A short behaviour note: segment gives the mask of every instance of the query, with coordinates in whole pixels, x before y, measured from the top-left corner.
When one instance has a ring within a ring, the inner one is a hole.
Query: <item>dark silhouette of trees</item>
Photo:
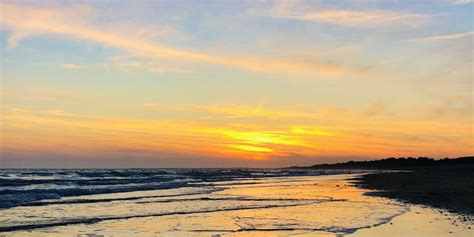
[[[327,164],[319,164],[303,168],[326,169],[406,169],[422,167],[436,167],[456,165],[474,165],[474,156],[470,156],[468,157],[451,158],[446,158],[438,160],[432,158],[426,157],[420,157],[416,158],[412,157],[402,157],[398,158],[392,157],[384,159],[379,160],[359,161],[351,161],[343,163]]]

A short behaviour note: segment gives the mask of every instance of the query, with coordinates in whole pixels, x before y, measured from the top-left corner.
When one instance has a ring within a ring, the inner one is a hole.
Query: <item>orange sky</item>
[[[315,163],[396,156],[429,156],[437,158],[473,155],[472,32],[472,3],[463,4],[437,1],[427,4],[366,4],[293,1],[273,1],[258,3],[230,2],[220,5],[218,1],[203,5],[193,1],[186,4],[169,1],[132,3],[126,1],[111,5],[93,1],[74,4],[59,1],[29,2],[2,1],[1,6],[1,81],[1,152],[0,167],[52,166],[57,167],[137,167],[258,166],[307,165]]]

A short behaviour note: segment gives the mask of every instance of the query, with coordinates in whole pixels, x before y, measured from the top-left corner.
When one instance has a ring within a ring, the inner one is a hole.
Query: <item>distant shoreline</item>
[[[310,166],[299,166],[287,167],[294,169],[363,169],[386,170],[411,170],[428,168],[443,167],[455,166],[474,165],[474,156],[468,156],[464,157],[437,159],[426,157],[420,157],[416,158],[410,157],[404,157],[396,158],[394,157],[376,160],[360,161],[351,161],[340,163],[336,163],[330,164],[326,163],[322,164],[318,164]]]

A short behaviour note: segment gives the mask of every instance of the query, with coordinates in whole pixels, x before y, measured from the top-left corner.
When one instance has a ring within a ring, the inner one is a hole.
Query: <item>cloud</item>
[[[389,114],[388,109],[386,104],[379,102],[375,102],[367,105],[362,111],[362,115],[363,115],[369,118],[373,117],[377,117],[382,115],[386,115]]]
[[[192,71],[187,70],[173,66],[169,66],[162,63],[158,63],[153,61],[148,61],[150,60],[145,61],[138,58],[125,57],[115,57],[108,62],[99,65],[101,65],[108,69],[111,68],[118,68],[127,70],[130,69],[139,69],[155,74],[161,74],[173,72],[174,73],[188,73]]]
[[[255,152],[272,152],[273,150],[269,148],[264,147],[260,147],[247,145],[240,145],[236,144],[234,145],[228,145],[228,147],[235,149],[246,151]]]
[[[58,64],[59,67],[73,70],[87,68],[104,68],[108,70],[114,68],[125,70],[134,69],[140,69],[140,70],[155,74],[161,74],[174,72],[175,73],[188,73],[191,71],[175,67],[169,66],[155,62],[148,62],[150,61],[145,62],[139,59],[127,59],[125,60],[121,58],[113,58],[107,62],[99,63],[73,64],[71,63],[62,63]]]
[[[52,103],[57,104],[58,102],[62,102],[78,100],[83,101],[88,98],[95,95],[91,92],[86,96],[73,93],[63,88],[57,87],[41,87],[29,86],[25,85],[24,87],[12,88],[1,88],[1,95],[3,100],[8,102],[14,101],[19,102],[22,104],[32,105],[38,102],[45,103]],[[9,103],[5,103],[4,106],[10,105]]]
[[[268,121],[236,124],[223,122],[192,119],[168,120],[145,119],[95,116],[83,115],[57,109],[39,110],[16,108],[2,109],[2,151],[12,153],[28,153],[33,155],[43,151],[58,155],[71,155],[85,157],[107,157],[127,150],[136,152],[128,153],[134,157],[159,157],[165,154],[176,153],[175,157],[185,154],[195,156],[247,159],[271,159],[279,157],[310,156],[350,156],[356,154],[367,157],[381,157],[391,155],[399,156],[408,155],[453,156],[472,154],[472,123],[460,123],[456,121],[412,121],[386,117],[375,120],[370,120],[355,113],[329,115],[321,119],[307,121],[301,125],[291,120],[271,124]],[[458,103],[455,97],[446,99],[446,103]],[[438,149],[428,149],[434,147]]]
[[[422,14],[413,14],[398,12],[381,10],[373,11],[357,11],[337,10],[332,11],[326,11],[316,12],[294,17],[294,18],[299,19],[315,21],[331,24],[349,27],[375,27],[398,26],[403,26],[416,27],[424,24],[428,21],[429,17]]]
[[[212,156],[267,159],[270,155],[285,155],[285,147],[299,147],[304,145],[304,141],[285,130],[268,131],[261,128],[251,129],[241,127],[237,129],[230,126],[202,123],[198,121],[188,121],[182,120],[178,121],[129,119],[108,117],[86,116],[70,113],[62,110],[52,109],[41,111],[14,108],[3,111],[2,116],[3,120],[2,127],[7,132],[3,134],[6,141],[15,141],[0,144],[7,150],[36,149],[87,155],[102,154],[111,150],[136,149],[143,150],[135,156],[159,155],[163,151]],[[25,129],[32,132],[27,135],[22,135]],[[254,154],[254,152],[272,153],[270,154]]]
[[[64,117],[74,117],[75,115],[71,113],[66,112],[63,110],[54,109],[50,110],[46,110],[44,113],[48,115]]]
[[[256,106],[234,105],[230,104],[222,105],[207,105],[185,106],[180,106],[164,104],[152,103],[144,103],[143,107],[151,109],[168,110],[176,111],[181,112],[204,112],[212,114],[223,115],[227,118],[255,118],[278,119],[301,118],[318,118],[327,114],[324,112],[310,112],[293,109],[282,109],[270,108],[261,106],[255,107]]]
[[[210,113],[221,114],[227,115],[227,117],[262,117],[274,119],[283,118],[316,118],[324,115],[324,113],[311,112],[307,112],[287,109],[276,109],[260,107],[239,106],[231,105],[227,105],[223,106],[199,106],[199,108]]]
[[[29,36],[29,34],[24,32],[15,32],[7,39],[7,43],[8,47],[12,48],[17,47],[20,41],[24,38],[28,36]]]
[[[10,4],[2,3],[2,14],[1,23],[2,27],[14,32],[10,38],[12,45],[17,44],[19,39],[27,35],[56,35],[98,43],[110,47],[119,48],[137,56],[150,58],[171,60],[181,62],[190,62],[222,65],[247,70],[259,72],[286,72],[307,74],[317,76],[356,76],[367,75],[370,71],[366,68],[360,68],[328,62],[299,62],[292,60],[265,58],[221,56],[198,52],[183,50],[163,45],[135,36],[129,32],[121,32],[106,30],[113,28],[109,26],[105,29],[91,23],[90,19],[94,18],[90,8],[82,6],[76,6],[64,8],[35,8]]]
[[[474,2],[473,0],[452,0],[451,2],[453,3],[451,4],[458,5],[473,3]]]
[[[474,32],[472,31],[468,32],[465,32],[452,34],[442,35],[428,37],[416,38],[410,39],[407,41],[429,41],[448,40],[455,40],[467,37],[471,37],[474,36]]]
[[[444,96],[437,99],[433,100],[433,104],[429,105],[425,104],[409,108],[409,112],[413,115],[420,117],[423,119],[438,120],[445,119],[443,120],[449,119],[453,121],[457,121],[459,123],[464,123],[472,125],[474,117],[474,103],[472,94],[460,94],[458,95]]]
[[[59,64],[60,67],[68,69],[77,69],[81,68],[81,66],[77,64]]]
[[[294,1],[279,1],[269,12],[269,16],[280,18],[295,19],[308,21],[312,21],[335,25],[347,27],[387,27],[400,26],[417,27],[425,24],[430,21],[432,15],[411,13],[385,10],[326,10],[313,11],[309,7],[302,7]]]
[[[145,103],[144,102],[143,107],[147,109],[160,110],[172,111],[181,112],[199,112],[199,109],[195,106],[180,106],[168,104],[150,103]]]

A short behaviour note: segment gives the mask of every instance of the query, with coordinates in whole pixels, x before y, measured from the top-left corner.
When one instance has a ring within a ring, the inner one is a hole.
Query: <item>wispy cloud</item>
[[[454,40],[463,38],[467,37],[471,37],[474,36],[474,32],[472,31],[468,32],[465,32],[452,34],[440,35],[427,37],[415,38],[407,40],[409,41],[428,41],[447,40]]]
[[[347,27],[381,27],[400,26],[417,27],[429,22],[432,16],[431,15],[405,12],[384,10],[319,10],[315,11],[310,9],[301,7],[293,1],[280,1],[269,11],[269,15],[273,17],[312,21]]]
[[[381,10],[371,11],[357,11],[336,10],[332,11],[325,11],[309,13],[299,16],[291,17],[298,19],[316,21],[331,24],[350,27],[374,27],[397,26],[403,26],[416,27],[424,24],[429,20],[428,16],[421,14],[414,14],[399,12]]]
[[[68,69],[77,69],[81,68],[81,66],[77,64],[67,64],[63,63],[58,65],[60,66],[60,67]]]
[[[429,151],[446,155],[467,154],[472,151],[472,125],[459,123],[402,121],[389,118],[371,121],[354,114],[332,115],[325,120],[325,126],[317,125],[322,121],[316,120],[311,124],[279,123],[275,125],[266,123],[249,125],[242,124],[214,123],[197,119],[165,120],[88,116],[55,109],[40,111],[14,108],[2,111],[2,129],[4,129],[2,149],[10,151],[35,149],[53,152],[57,154],[79,154],[83,156],[97,156],[113,150],[140,149],[134,156],[156,156],[166,151],[172,151],[177,153],[225,157],[262,159],[274,157],[290,157],[296,155],[349,155],[357,154],[365,156],[403,155],[407,152],[412,155],[425,154]],[[439,151],[430,150],[429,147],[440,147]]]
[[[112,57],[109,61],[99,65],[108,69],[117,68],[126,70],[131,69],[137,69],[146,71],[154,74],[175,73],[188,73],[192,71],[190,70],[181,68],[176,66],[172,66],[161,62],[157,62],[152,60],[147,60],[142,58],[136,57]]]
[[[453,3],[451,4],[458,5],[473,3],[474,1],[474,0],[452,0],[451,2]]]
[[[131,35],[127,32],[112,32],[93,24],[90,20],[90,9],[82,6],[63,8],[35,8],[3,3],[1,23],[2,27],[10,30],[14,32],[11,37],[12,44],[17,44],[22,37],[30,35],[45,34],[53,34],[98,43],[107,46],[121,49],[138,56],[163,59],[169,60],[223,65],[236,68],[260,72],[285,72],[300,73],[321,76],[337,76],[348,75],[355,76],[366,75],[370,71],[366,68],[361,68],[323,61],[321,62],[296,62],[292,60],[251,57],[243,57],[221,56],[199,52],[183,50],[159,44],[152,41]]]
[[[24,38],[28,36],[29,36],[29,34],[24,32],[13,32],[7,40],[7,43],[8,47],[12,48],[17,47],[20,41]]]
[[[260,106],[256,107],[254,106],[234,105],[230,104],[224,105],[207,105],[185,106],[180,106],[163,104],[153,103],[144,103],[143,107],[151,109],[168,110],[176,111],[181,112],[203,112],[211,114],[220,115],[224,116],[224,118],[265,118],[269,119],[296,118],[318,118],[327,114],[324,112],[310,112],[294,109],[281,109],[271,108]]]
[[[423,119],[438,120],[442,119],[447,120],[454,120],[460,123],[471,124],[472,126],[474,111],[474,96],[471,94],[461,94],[457,95],[445,96],[433,100],[433,104],[427,104],[415,106],[408,108],[409,112],[414,116],[422,117]]]
[[[188,73],[191,71],[175,67],[164,65],[160,63],[147,61],[147,63],[140,59],[127,59],[125,60],[121,58],[112,58],[111,60],[101,63],[87,63],[83,64],[63,63],[58,64],[59,67],[72,70],[88,68],[104,68],[108,70],[112,69],[116,69],[129,70],[137,69],[151,73],[156,74],[161,74],[174,72],[175,73]]]
[[[285,118],[315,118],[319,117],[324,116],[324,113],[310,112],[301,111],[290,109],[276,109],[261,107],[238,106],[232,105],[227,105],[223,106],[199,106],[198,108],[207,112],[212,113],[219,114],[223,114],[227,116],[227,118],[246,117],[261,117],[274,119]]]

